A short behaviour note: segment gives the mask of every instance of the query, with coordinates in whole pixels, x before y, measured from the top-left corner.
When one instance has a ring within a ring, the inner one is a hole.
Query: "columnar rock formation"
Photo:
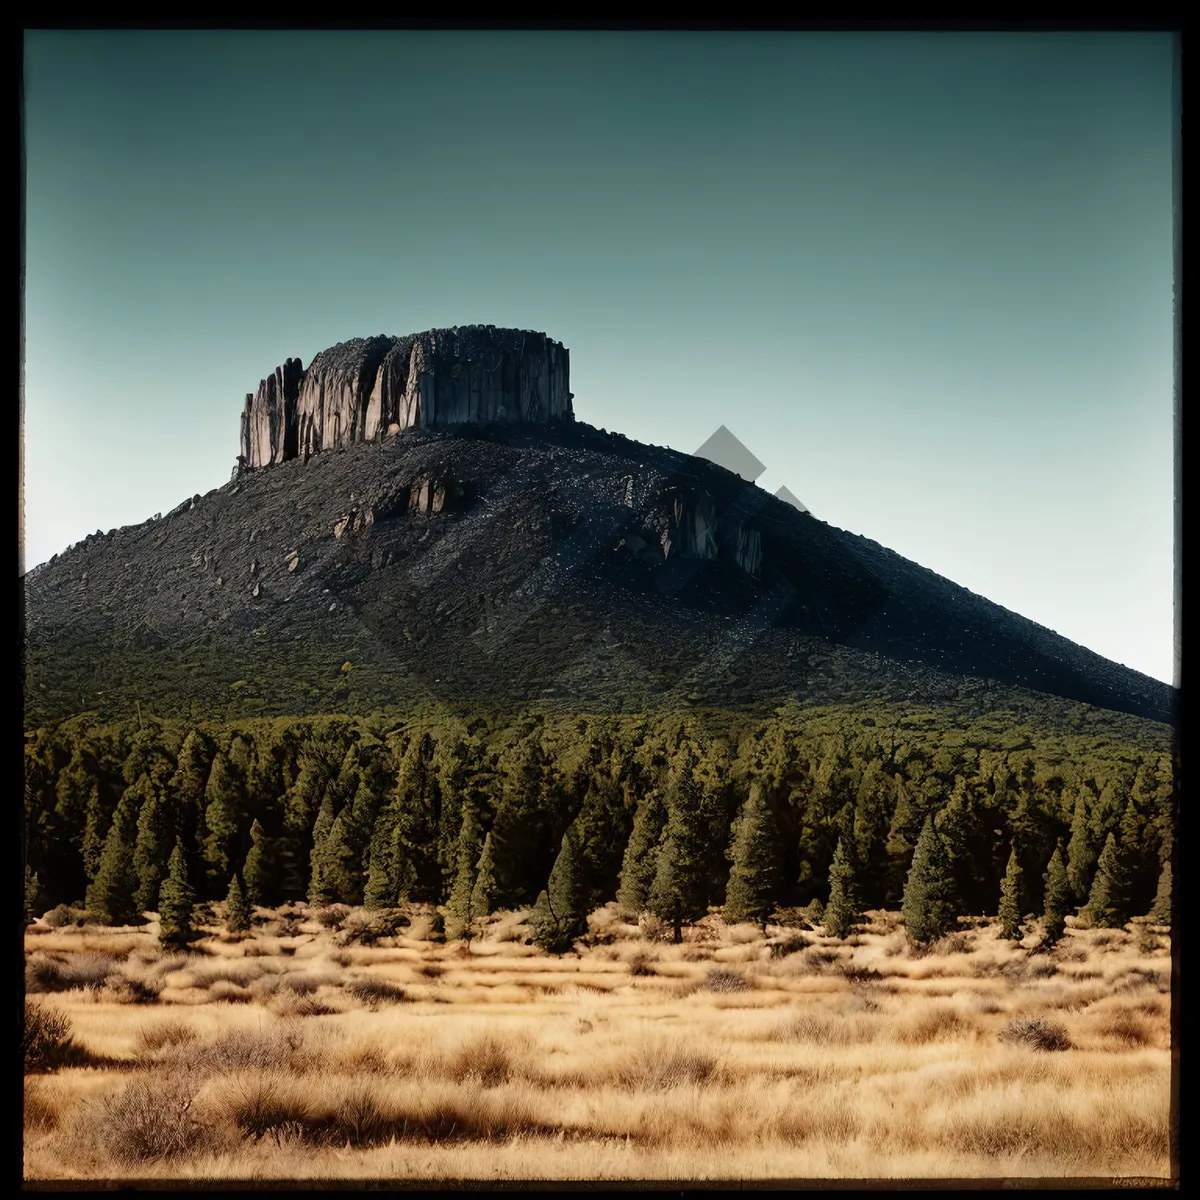
[[[573,419],[568,350],[544,334],[485,326],[465,326],[404,336],[354,339],[317,354],[305,371],[298,359],[289,359],[247,396],[241,420],[241,465],[259,467],[415,427],[433,429],[478,422],[543,422]]]

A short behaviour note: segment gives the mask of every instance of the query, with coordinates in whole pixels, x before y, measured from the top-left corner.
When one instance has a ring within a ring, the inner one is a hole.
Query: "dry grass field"
[[[469,948],[428,939],[428,917],[416,911],[397,935],[362,944],[364,914],[297,908],[260,914],[253,933],[237,939],[213,927],[191,954],[159,951],[154,923],[137,929],[31,926],[26,935],[27,1001],[49,1025],[61,1014],[70,1028],[47,1028],[31,1054],[25,1082],[24,1155],[26,1179],[672,1179],[1169,1176],[1170,948],[1165,931],[1135,923],[1122,930],[1072,929],[1052,953],[1000,940],[995,922],[973,921],[923,955],[912,954],[893,914],[878,912],[844,943],[796,929],[727,927],[711,916],[672,945],[602,909],[575,953],[551,957],[526,944],[520,913],[498,914]]]

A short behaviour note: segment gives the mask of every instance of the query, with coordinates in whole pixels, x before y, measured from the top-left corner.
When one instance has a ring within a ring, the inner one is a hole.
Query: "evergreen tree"
[[[189,815],[192,826],[203,811],[205,792],[211,761],[211,750],[204,736],[196,730],[191,730],[182,743],[176,768],[170,783],[170,793],[175,799],[182,814]]]
[[[24,885],[24,912],[26,924],[32,923],[38,917],[38,901],[40,893],[40,887],[37,874],[32,872],[27,862],[24,869],[25,878]]]
[[[245,809],[242,782],[230,756],[219,751],[214,758],[205,791],[203,858],[212,882],[226,879],[234,862]]]
[[[705,911],[704,886],[707,848],[702,810],[703,795],[694,773],[696,757],[688,745],[675,764],[667,793],[667,821],[646,908],[661,918],[673,920],[679,941],[681,921],[694,919]]]
[[[1066,870],[1068,881],[1077,901],[1083,900],[1088,894],[1096,861],[1090,835],[1087,800],[1090,792],[1086,786],[1080,789],[1072,819],[1070,840],[1068,845]]]
[[[133,805],[133,797],[128,788],[118,805],[107,834],[96,875],[86,894],[86,907],[109,925],[123,925],[135,922],[139,914],[135,904],[138,881],[133,864],[133,854],[137,833],[137,815]]]
[[[474,923],[477,916],[472,906],[475,883],[475,868],[481,855],[481,830],[474,804],[468,804],[463,807],[457,850],[457,869],[445,910],[445,934],[448,939],[470,939],[475,932]]]
[[[360,781],[351,800],[345,804],[335,819],[323,846],[322,861],[322,880],[325,888],[334,900],[354,906],[362,903],[365,882],[363,864],[370,842],[378,805],[377,799],[366,781]]]
[[[231,933],[245,932],[251,928],[253,916],[253,908],[235,873],[231,878],[226,900],[226,930]]]
[[[247,901],[252,905],[266,906],[275,895],[275,882],[271,851],[272,847],[260,821],[256,818],[251,827],[251,847],[247,855],[242,875]]]
[[[1022,873],[1015,846],[1011,851],[1002,886],[998,913],[1001,926],[1001,937],[1010,940],[1019,940],[1022,935],[1021,920]]]
[[[477,919],[487,916],[493,911],[496,891],[496,872],[493,851],[493,836],[490,830],[484,840],[483,847],[476,869],[475,882],[471,899],[471,909],[473,916]]]
[[[169,861],[167,877],[161,886],[159,898],[160,940],[164,945],[183,945],[192,940],[194,933],[192,926],[195,892],[190,884],[187,863],[181,838],[177,840]]]
[[[1164,862],[1160,872],[1156,895],[1149,916],[1153,922],[1160,925],[1171,926],[1172,922],[1172,870],[1170,860]]]
[[[85,825],[81,847],[81,855],[86,876],[89,881],[94,880],[103,852],[106,835],[112,819],[112,809],[103,802],[97,783],[93,780],[89,783],[86,807]]]
[[[1072,890],[1063,860],[1061,842],[1054,849],[1045,874],[1044,909],[1043,919],[1046,944],[1053,945],[1060,940],[1065,930],[1065,918],[1071,906]]]
[[[1128,876],[1114,835],[1110,832],[1098,861],[1088,901],[1080,913],[1084,920],[1092,925],[1107,928],[1120,928],[1127,918],[1128,895]]]
[[[951,878],[944,846],[930,815],[926,819],[915,849],[904,893],[902,913],[909,939],[916,944],[924,944],[937,939],[953,928],[955,922]]]
[[[856,909],[853,867],[843,839],[839,839],[830,870],[830,896],[823,915],[824,928],[827,935],[841,939],[849,935],[857,915]]]
[[[282,828],[278,842],[279,884],[282,895],[292,899],[307,896],[311,872],[314,826],[337,769],[336,758],[340,761],[342,751],[328,742],[328,733],[315,734],[298,755],[297,773],[284,799]]]
[[[732,867],[727,887],[723,916],[727,923],[751,922],[764,924],[773,906],[775,889],[778,882],[778,832],[774,818],[761,787],[755,783],[751,788],[743,813],[736,824],[732,853]]]
[[[160,885],[165,875],[170,851],[178,834],[169,802],[155,789],[147,775],[141,775],[131,789],[135,794],[135,802],[140,802],[134,857],[134,869],[139,881],[134,902],[138,911],[156,910]]]
[[[327,791],[319,809],[313,828],[312,837],[311,866],[308,893],[309,903],[315,905],[326,905],[333,899],[326,880],[325,857],[326,846],[335,821],[332,794]]]
[[[393,843],[396,832],[396,818],[395,801],[384,810],[377,822],[371,838],[368,872],[364,893],[364,906],[370,909],[383,909],[395,906],[398,899],[394,876]]]
[[[665,818],[665,806],[656,791],[652,791],[638,803],[632,830],[624,854],[617,897],[618,904],[625,912],[636,915],[645,910],[657,868],[657,855]]]
[[[557,953],[567,949],[586,928],[586,913],[583,907],[584,890],[579,870],[579,856],[575,831],[573,826],[564,836],[546,888],[539,895],[530,921],[538,944],[549,951]]]

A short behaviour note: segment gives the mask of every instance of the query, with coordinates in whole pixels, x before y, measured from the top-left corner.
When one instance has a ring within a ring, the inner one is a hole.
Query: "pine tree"
[[[251,928],[253,916],[253,907],[240,883],[236,874],[231,877],[226,900],[226,930],[231,933],[245,932]]]
[[[1163,863],[1159,877],[1156,895],[1149,916],[1153,922],[1160,925],[1171,926],[1172,922],[1172,870],[1170,860]]]
[[[106,836],[112,817],[112,811],[102,800],[97,783],[93,780],[89,784],[86,808],[85,824],[81,848],[81,853],[85,874],[89,881],[93,881],[98,870]]]
[[[827,935],[841,939],[849,935],[857,915],[855,897],[853,868],[843,839],[839,839],[830,870],[830,896],[823,915],[824,928]]]
[[[1128,877],[1114,834],[1110,833],[1098,861],[1088,901],[1079,915],[1093,926],[1108,928],[1120,928],[1127,918],[1128,895]]]
[[[204,825],[206,832],[203,844],[203,856],[212,883],[227,878],[235,856],[238,836],[243,827],[245,804],[241,779],[229,755],[219,751],[214,758],[205,791]]]
[[[1076,900],[1082,901],[1088,894],[1096,861],[1094,849],[1092,844],[1087,801],[1090,791],[1086,786],[1080,789],[1072,819],[1070,839],[1067,850],[1067,877]]]
[[[368,909],[383,909],[395,906],[398,898],[394,880],[393,845],[396,829],[395,801],[383,811],[377,822],[371,838],[368,869],[363,902]]]
[[[1053,945],[1060,940],[1065,930],[1065,918],[1071,906],[1072,890],[1066,868],[1063,862],[1061,841],[1054,850],[1045,873],[1044,912],[1043,920],[1046,944]]]
[[[38,913],[38,903],[40,892],[40,886],[37,874],[33,872],[27,862],[24,869],[25,878],[24,885],[24,912],[26,925],[37,919]]]
[[[327,843],[335,821],[332,794],[327,791],[317,814],[312,833],[312,849],[310,859],[311,867],[308,894],[309,903],[315,905],[327,905],[332,899],[325,876],[325,852]]]
[[[190,821],[193,826],[203,810],[205,793],[211,762],[211,750],[204,736],[193,729],[185,738],[181,747],[176,768],[170,783],[170,793],[175,799],[181,813],[190,816]]]
[[[583,888],[579,870],[579,858],[575,831],[572,826],[564,836],[546,887],[539,895],[531,921],[537,943],[546,949],[557,954],[567,949],[586,928],[586,913],[583,907]]]
[[[474,911],[472,905],[475,882],[475,868],[481,854],[481,830],[479,820],[473,804],[468,804],[463,807],[457,850],[457,868],[450,894],[445,907],[445,934],[447,938],[469,940],[474,934],[474,922],[477,915]]]
[[[1019,940],[1022,935],[1021,920],[1022,873],[1015,846],[1011,851],[1002,885],[998,914],[1001,925],[1001,937],[1010,940]]]
[[[732,867],[727,886],[723,915],[727,923],[751,922],[764,924],[773,906],[774,895],[778,880],[778,832],[774,818],[761,787],[755,783],[751,788],[742,816],[737,823],[732,852]]]
[[[702,789],[695,775],[696,756],[689,745],[674,765],[667,796],[667,820],[646,907],[650,912],[675,923],[676,941],[680,938],[680,921],[693,919],[705,912],[705,877],[709,848],[706,844]]]
[[[323,846],[322,863],[322,881],[333,900],[354,906],[362,904],[364,881],[363,861],[369,844],[376,808],[376,800],[361,783],[352,800],[345,804],[335,819]]]
[[[181,838],[177,840],[169,861],[167,878],[161,886],[159,898],[160,940],[164,945],[183,945],[192,940],[194,933],[192,926],[195,893],[189,880],[187,863]]]
[[[275,894],[275,880],[271,852],[272,846],[259,820],[255,819],[251,828],[251,846],[244,865],[242,875],[247,901],[252,905],[266,906]]]
[[[916,944],[924,944],[937,939],[953,928],[955,920],[951,879],[944,846],[930,815],[926,819],[915,849],[904,893],[902,913],[909,939]]]
[[[140,804],[134,853],[134,869],[138,879],[135,906],[139,911],[156,910],[160,885],[165,875],[169,854],[178,833],[169,801],[158,792],[146,775],[142,775],[131,788]]]
[[[128,788],[118,805],[107,834],[96,875],[86,894],[86,907],[109,925],[123,925],[133,923],[139,915],[135,903],[138,881],[133,864],[133,854],[137,832],[137,815],[133,805],[133,799]]]
[[[493,912],[497,886],[493,847],[493,836],[490,830],[484,840],[483,847],[476,869],[476,877],[471,899],[471,909],[474,917],[479,920]]]
[[[627,913],[636,915],[645,910],[657,868],[657,855],[665,818],[665,808],[661,799],[655,791],[642,798],[637,808],[632,831],[624,853],[617,898],[618,905]]]

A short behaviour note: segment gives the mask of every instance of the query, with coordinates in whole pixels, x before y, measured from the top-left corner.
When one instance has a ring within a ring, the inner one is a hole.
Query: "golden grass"
[[[470,949],[423,940],[424,917],[376,946],[337,945],[338,931],[293,910],[294,937],[276,937],[277,914],[239,942],[208,936],[192,954],[161,954],[144,930],[59,930],[27,937],[31,1000],[66,1014],[88,1064],[26,1077],[25,1172],[29,1179],[521,1179],[652,1179],[1169,1176],[1169,940],[1159,932],[1072,930],[1052,954],[1001,940],[993,924],[979,923],[917,957],[908,951],[892,914],[881,913],[845,943],[811,932],[700,922],[681,945],[647,940],[611,906],[592,916],[590,942],[556,958],[524,944],[523,914],[499,914]]]

